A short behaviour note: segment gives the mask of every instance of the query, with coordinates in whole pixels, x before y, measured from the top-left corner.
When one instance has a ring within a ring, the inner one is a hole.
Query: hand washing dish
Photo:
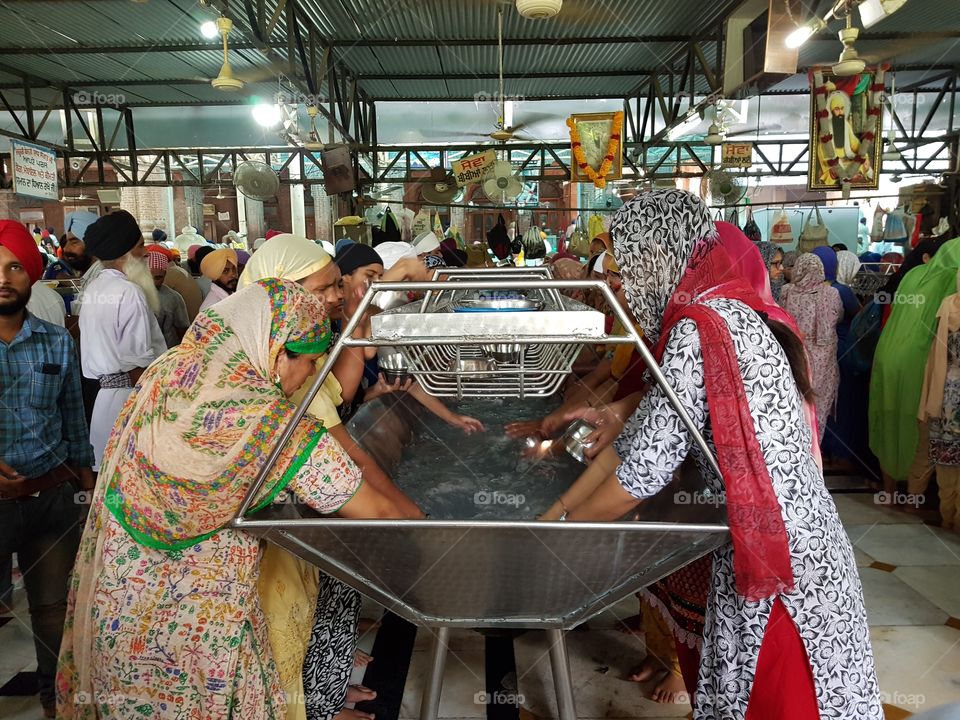
[[[392,385],[396,383],[405,381],[409,375],[408,370],[409,365],[404,355],[388,348],[382,348],[378,353],[378,361],[382,372],[387,383]]]
[[[570,455],[582,463],[586,463],[585,451],[591,447],[593,443],[585,443],[584,440],[597,428],[584,420],[579,419],[572,422],[563,434],[560,439],[564,447]]]

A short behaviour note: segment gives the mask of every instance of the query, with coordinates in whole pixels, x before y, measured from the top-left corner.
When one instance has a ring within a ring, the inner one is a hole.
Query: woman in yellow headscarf
[[[353,666],[361,596],[352,589],[272,544],[265,553],[259,583],[260,594],[278,669],[288,697],[287,720],[333,716],[342,709],[347,697],[349,676]],[[269,276],[297,282],[321,301],[330,315],[341,315],[344,301],[340,271],[330,255],[311,239],[291,234],[279,234],[270,238],[252,256],[238,282],[239,289]],[[343,354],[309,407],[310,414],[322,421],[331,436],[361,469],[364,481],[394,500],[407,517],[422,517],[422,513],[393,483],[372,457],[351,438],[342,424],[336,409],[343,402],[341,386],[335,375],[351,363],[363,364],[362,352],[348,350]],[[311,375],[292,399],[298,403],[312,385],[315,375]],[[358,699],[371,699],[374,693],[358,686],[353,693]],[[334,607],[338,626],[332,629],[324,618],[333,612]],[[328,356],[322,355],[317,362],[318,372]]]
[[[330,326],[318,301],[293,283],[270,279],[255,283],[200,314],[179,346],[169,351],[147,368],[122,410],[109,440],[71,582],[57,684],[57,717],[82,720],[98,718],[235,718],[271,720],[285,716],[289,686],[277,676],[283,652],[266,624],[256,586],[263,555],[257,537],[229,526],[263,467],[278,433],[292,418],[297,407],[290,400],[330,341]],[[306,416],[298,425],[255,499],[255,511],[290,493],[317,512],[352,517],[397,517],[398,508],[362,482],[357,468],[314,418]]]

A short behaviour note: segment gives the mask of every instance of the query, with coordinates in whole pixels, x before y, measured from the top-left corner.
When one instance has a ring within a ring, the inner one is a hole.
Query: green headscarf
[[[929,263],[914,268],[905,275],[897,290],[890,317],[881,334],[876,350],[871,380],[869,410],[869,446],[879,459],[882,469],[896,480],[905,480],[912,464],[918,443],[917,413],[927,356],[937,328],[936,314],[944,298],[957,291],[957,275],[960,268],[960,238],[955,238],[943,244]]]

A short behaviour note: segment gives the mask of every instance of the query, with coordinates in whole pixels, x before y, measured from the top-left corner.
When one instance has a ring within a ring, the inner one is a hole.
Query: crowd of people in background
[[[348,683],[354,666],[371,660],[357,649],[361,599],[355,590],[270,544],[262,553],[256,540],[226,526],[269,453],[266,441],[310,391],[341,331],[368,337],[373,314],[414,299],[408,292],[379,293],[367,311],[358,310],[372,281],[426,281],[443,267],[547,263],[558,279],[603,281],[612,295],[589,289],[564,291],[573,299],[607,314],[606,331],[622,335],[624,315],[649,345],[691,416],[732,473],[703,475],[731,503],[764,515],[763,529],[738,527],[731,545],[644,590],[641,620],[651,655],[632,677],[643,682],[665,668],[653,697],[673,703],[686,691],[704,717],[804,717],[819,704],[821,717],[882,717],[853,553],[824,485],[824,470],[856,472],[891,498],[923,494],[935,473],[943,527],[960,530],[960,238],[924,237],[905,254],[855,254],[859,233],[805,254],[750,240],[733,224],[712,221],[701,201],[681,191],[654,191],[629,202],[590,242],[587,258],[545,246],[538,227],[521,233],[500,223],[483,239],[465,245],[456,232],[425,230],[404,241],[395,222],[374,229],[371,244],[343,238],[334,246],[273,230],[246,249],[235,234],[209,244],[191,227],[171,241],[124,211],[68,214],[62,235],[0,220],[0,374],[17,422],[5,421],[0,447],[0,601],[10,604],[10,556],[20,557],[36,641],[41,702],[47,717],[165,716],[167,704],[200,717],[370,718],[346,705],[375,697],[375,691]],[[505,428],[511,435],[552,437],[574,415],[595,424],[590,467],[541,519],[612,520],[680,478],[685,457],[705,462],[660,389],[649,386],[637,351],[626,344],[579,358],[561,407],[549,416]],[[344,425],[361,404],[400,391],[465,434],[486,429],[474,418],[459,414],[412,381],[390,383],[380,371],[376,349],[344,347],[308,407],[309,413],[257,499],[258,507],[288,493],[320,513],[362,518],[423,518],[423,514]],[[182,594],[166,580],[178,574],[194,588],[217,576],[217,590]],[[780,427],[778,436],[754,433],[750,422]],[[769,644],[779,647],[781,666],[758,652]],[[129,707],[98,705],[103,696],[128,698]],[[832,611],[817,600],[824,591],[841,599]]]

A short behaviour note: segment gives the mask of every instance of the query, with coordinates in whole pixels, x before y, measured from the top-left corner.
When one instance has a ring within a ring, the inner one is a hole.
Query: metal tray
[[[514,298],[489,298],[487,299],[466,299],[455,302],[452,306],[454,312],[529,312],[542,310],[544,306],[543,301],[537,300]]]

